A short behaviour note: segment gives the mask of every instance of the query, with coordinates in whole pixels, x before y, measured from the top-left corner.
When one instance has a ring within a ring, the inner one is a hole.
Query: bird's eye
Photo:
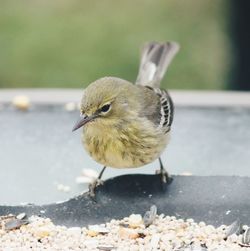
[[[102,107],[101,108],[101,112],[105,112],[104,113],[108,112],[111,106],[110,104],[107,104]]]

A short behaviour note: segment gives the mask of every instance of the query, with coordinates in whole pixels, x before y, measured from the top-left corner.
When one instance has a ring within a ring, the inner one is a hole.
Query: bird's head
[[[130,97],[133,96],[135,91],[134,89],[133,91],[134,85],[124,80],[118,78],[110,77],[105,77],[98,80],[92,83],[85,89],[81,103],[80,108],[80,118],[77,122],[73,128],[73,132],[83,126],[99,125],[99,127],[104,126],[116,126],[121,123],[125,120],[127,114],[131,111],[129,108],[132,105],[133,107],[137,104],[132,104],[132,103],[134,99]]]

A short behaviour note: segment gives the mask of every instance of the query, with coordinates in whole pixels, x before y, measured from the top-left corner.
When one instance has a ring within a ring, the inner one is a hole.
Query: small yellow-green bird
[[[82,140],[84,147],[93,159],[104,166],[96,182],[90,186],[90,192],[93,196],[96,187],[99,183],[106,166],[114,168],[134,168],[142,166],[151,162],[158,158],[160,163],[160,172],[163,182],[167,181],[169,177],[162,164],[160,157],[161,154],[169,142],[170,130],[173,119],[174,109],[173,103],[167,91],[159,88],[162,79],[170,63],[179,49],[179,45],[175,42],[167,42],[163,43],[153,42],[149,42],[143,47],[138,76],[135,84],[116,77],[105,77],[97,80],[89,85],[84,91],[80,107],[80,118],[73,128],[74,131],[83,126]]]

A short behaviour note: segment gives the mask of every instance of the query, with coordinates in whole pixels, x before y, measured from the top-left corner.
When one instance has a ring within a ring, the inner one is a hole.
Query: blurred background
[[[250,70],[246,60],[250,53],[243,50],[250,44],[247,28],[240,23],[248,16],[249,2],[244,0],[236,1],[219,0],[215,1],[181,0],[175,1],[157,0],[135,0],[119,1],[109,0],[103,1],[69,0],[24,0],[20,1],[8,0],[0,0],[0,87],[4,88],[25,87],[64,87],[69,88],[76,87],[81,88],[97,78],[110,75],[117,76],[131,81],[135,80],[139,61],[139,49],[145,41],[154,40],[160,41],[171,40],[179,41],[182,49],[171,66],[167,77],[164,81],[164,86],[173,89],[238,89],[245,90],[250,89],[249,78],[247,79]]]

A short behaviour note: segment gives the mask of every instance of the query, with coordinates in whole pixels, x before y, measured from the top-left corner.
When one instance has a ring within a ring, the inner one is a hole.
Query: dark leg
[[[99,180],[101,180],[103,174],[106,168],[106,166],[104,166],[99,174],[98,179]]]
[[[159,156],[160,169],[159,173],[161,174],[162,181],[163,183],[167,183],[168,182],[170,178],[168,173],[165,169],[163,165],[160,157]]]
[[[106,166],[104,166],[99,174],[97,178],[94,182],[89,185],[89,193],[91,197],[95,197],[95,190],[98,185],[102,184],[102,180],[101,179],[104,172],[106,168]]]

